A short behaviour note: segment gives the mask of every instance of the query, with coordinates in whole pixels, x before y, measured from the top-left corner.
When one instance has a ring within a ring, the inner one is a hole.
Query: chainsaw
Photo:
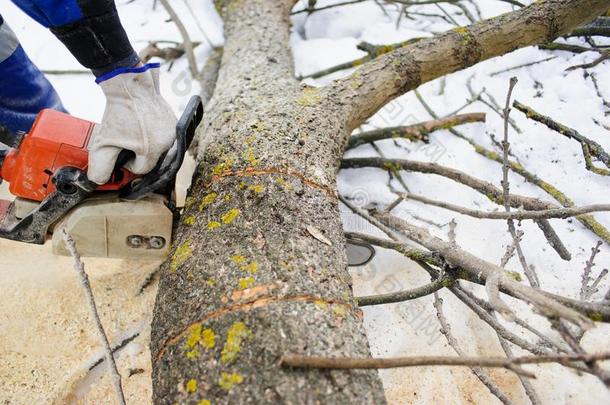
[[[202,100],[195,95],[189,102],[176,127],[176,156],[173,161],[163,164],[165,155],[161,157],[153,170],[144,176],[135,175],[122,166],[134,157],[133,151],[121,150],[110,181],[103,185],[98,185],[87,178],[88,154],[87,146],[95,124],[57,111],[48,109],[40,111],[29,133],[10,134],[0,127],[0,143],[5,145],[7,149],[0,149],[0,179],[10,183],[9,192],[16,198],[12,201],[0,200],[0,238],[35,244],[43,244],[51,237],[54,254],[68,255],[62,235],[64,230],[73,237],[82,256],[117,258],[143,258],[152,259],[164,257],[170,249],[175,208],[175,182],[177,174],[203,115]]]
[[[0,200],[0,238],[35,244],[43,244],[51,237],[53,253],[57,255],[69,255],[62,234],[66,232],[75,240],[81,256],[132,259],[160,259],[165,257],[170,247],[176,210],[174,192],[176,176],[203,115],[203,106],[200,97],[194,95],[189,102],[176,127],[177,145],[176,158],[168,165],[163,165],[165,156],[161,157],[153,170],[144,176],[136,176],[123,167],[133,156],[133,152],[124,150],[120,153],[110,180],[105,185],[98,185],[87,179],[88,153],[87,146],[95,124],[54,110],[41,110],[28,134],[12,134],[0,126],[0,146],[5,145],[6,149],[0,148],[0,179],[10,183],[9,191],[16,198],[12,201]],[[369,244],[354,240],[348,240],[347,251],[349,266],[363,266],[374,257],[375,251]]]

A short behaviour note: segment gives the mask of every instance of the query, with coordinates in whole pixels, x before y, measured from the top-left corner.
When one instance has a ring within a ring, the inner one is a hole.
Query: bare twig
[[[464,104],[456,109],[447,114],[446,114],[442,117],[449,117],[457,114],[462,111],[467,107],[479,101],[484,90],[484,89],[478,93],[474,95],[465,101]],[[436,115],[433,116],[436,117]]]
[[[346,148],[350,149],[363,144],[386,139],[390,139],[403,138],[412,141],[419,141],[428,142],[428,134],[437,130],[446,129],[459,125],[468,123],[481,122],[485,121],[485,113],[470,113],[443,118],[407,126],[402,126],[378,129],[359,133],[352,135]]]
[[[539,49],[554,51],[556,50],[569,52],[576,53],[582,53],[586,52],[597,51],[593,48],[585,47],[577,45],[566,44],[553,42],[554,43],[543,44],[545,45],[538,45]]]
[[[183,0],[187,8],[192,15],[196,25],[204,37],[204,38],[212,50],[213,49],[217,47],[214,45],[204,29],[203,28],[199,19],[197,15],[191,6],[189,2],[189,0]]]
[[[365,211],[348,203],[348,207],[355,213],[376,226],[381,230],[387,233],[393,240],[375,237],[374,236],[355,233],[346,233],[350,238],[359,239],[365,242],[381,247],[394,250],[400,253],[406,257],[420,264],[427,263],[436,267],[443,268],[446,264],[445,259],[437,253],[432,253],[423,249],[417,248],[402,241],[401,236],[377,219],[374,218]],[[605,301],[597,303],[576,300],[542,290],[536,290],[540,293],[562,304],[579,312],[593,320],[603,322],[610,322],[610,305]],[[481,273],[469,271],[458,266],[446,268],[446,272],[456,279],[464,280],[482,285],[484,285],[486,280],[485,276]],[[503,288],[501,284],[500,288],[502,292],[516,298],[520,297],[509,289]],[[430,271],[431,276],[437,278],[439,274],[437,271]],[[607,296],[609,302],[610,300],[610,292]],[[515,320],[519,325],[519,319]]]
[[[499,357],[456,357],[434,356],[419,356],[395,358],[361,358],[308,356],[289,354],[284,355],[280,360],[280,365],[284,367],[334,369],[382,369],[427,366],[455,366],[478,367],[503,368],[513,371],[513,367],[517,365],[555,363],[566,365],[578,361],[598,361],[610,359],[610,351],[588,354],[563,354],[536,356],[521,356],[510,359]]]
[[[594,72],[586,72],[585,77],[586,78],[590,78],[596,91],[597,96],[599,97],[602,102],[603,105],[608,109],[610,109],[610,101],[606,100],[603,95],[596,75]],[[598,123],[598,125],[599,125],[610,131],[610,127],[609,126]],[[607,111],[606,114],[607,116],[610,112],[610,111]],[[595,119],[593,121],[597,123]]]
[[[499,204],[503,204],[503,200],[502,191],[489,182],[475,178],[461,171],[434,163],[407,160],[374,158],[352,158],[343,160],[341,166],[343,169],[352,168],[375,167],[385,169],[400,170],[404,170],[423,173],[433,174],[445,177],[474,189],[487,196],[490,200]],[[553,204],[541,201],[537,199],[523,196],[511,195],[511,203],[515,208],[524,207],[531,210],[549,209],[556,208]]]
[[[505,69],[489,73],[489,76],[494,76],[509,72],[513,70],[522,69],[520,68],[529,67],[538,64],[550,61],[557,58],[558,57],[554,56],[531,62],[523,64],[522,64]]]
[[[421,287],[409,290],[379,295],[357,297],[356,300],[360,307],[366,306],[379,305],[401,302],[412,300],[426,296],[427,296],[441,289],[451,285],[454,281],[452,277],[446,275],[441,278]]]
[[[517,375],[532,405],[541,405],[541,401],[537,393],[530,380],[523,375],[518,373]],[[511,359],[515,357],[512,349],[509,343],[498,334],[498,337],[500,344],[508,359]],[[495,314],[491,315],[495,318]]]
[[[572,66],[565,69],[567,71],[569,71],[579,69],[586,69],[594,67],[605,61],[610,59],[610,51],[605,50],[601,52],[599,57],[594,60],[591,62]]]
[[[294,15],[304,13],[310,14],[316,12],[325,10],[337,7],[356,4],[364,2],[369,0],[350,0],[342,2],[319,7],[315,8],[315,1],[309,6],[305,8],[292,12],[291,15]],[[386,0],[387,3],[395,3],[407,6],[424,5],[443,3],[456,3],[460,0]],[[515,0],[500,0],[509,2]]]
[[[595,259],[596,255],[600,252],[601,241],[598,241],[596,245],[591,250],[591,254],[589,259],[585,263],[585,265],[581,279],[581,287],[580,291],[579,296],[581,300],[588,300],[595,291],[589,284],[592,280],[591,275],[592,270],[595,265]]]
[[[598,287],[601,282],[602,281],[603,281],[608,274],[609,273],[608,269],[603,269],[598,275],[589,288],[589,293],[590,295],[588,295],[587,299],[590,299],[590,296],[598,291]]]
[[[199,79],[199,71],[197,67],[197,64],[193,49],[193,43],[190,38],[188,31],[176,12],[170,4],[168,0],[159,0],[178,29],[182,37],[183,41],[184,48],[187,56],[190,72],[193,79]]]
[[[139,337],[142,332],[142,328],[138,328],[138,329],[112,347],[112,351],[113,355],[123,349],[138,337]],[[89,371],[93,370],[93,369],[101,364],[103,364],[106,359],[106,353],[97,358],[89,367]],[[150,320],[147,320],[146,324],[150,324]]]
[[[389,236],[393,238],[400,239],[399,233],[384,224],[380,221],[370,216],[367,211],[354,205],[344,197],[341,195],[339,195],[339,200],[345,205],[353,212],[362,217],[385,233]]]
[[[511,244],[507,246],[505,253],[501,259],[500,262],[500,267],[505,267],[506,265],[511,259],[514,256],[516,248],[516,244],[519,243],[524,233],[520,230],[518,230],[517,233],[517,238],[513,238],[512,242]]]
[[[396,178],[404,190],[408,192],[409,190],[406,182],[400,172],[395,171],[391,170],[387,170],[389,176],[388,187],[392,190],[392,186],[391,182],[393,178]],[[374,141],[370,143],[371,146],[381,158],[387,158],[383,152],[377,145]]]
[[[541,229],[545,237],[550,245],[558,254],[562,259],[566,261],[570,261],[572,257],[570,252],[567,249],[555,231],[550,223],[547,218],[540,218],[535,220],[536,225]]]
[[[554,324],[555,328],[559,331],[562,337],[576,354],[585,355],[587,354],[580,344],[567,325],[560,321],[556,321]],[[596,361],[598,359],[585,359],[583,360],[592,373],[605,384],[607,388],[610,388],[610,373],[599,366]]]
[[[393,51],[404,46],[410,45],[422,39],[423,38],[413,38],[405,41],[392,44],[382,45],[375,45],[364,42],[360,43],[357,47],[361,50],[368,53],[365,56],[346,62],[312,73],[298,77],[299,80],[309,78],[316,79],[343,70],[355,68],[380,56]]]
[[[517,77],[512,77],[510,81],[505,107],[503,111],[504,125],[504,137],[502,143],[503,156],[502,173],[503,175],[501,183],[503,190],[504,207],[506,212],[511,212],[510,199],[510,186],[508,177],[509,169],[509,150],[510,146],[509,141],[509,130],[510,104],[514,88],[517,83]],[[509,232],[513,240],[513,243],[523,270],[531,286],[535,288],[541,287],[538,277],[533,268],[528,265],[520,243],[520,238],[517,234],[516,228],[513,220],[508,218],[507,223]],[[493,301],[489,301],[493,306]]]
[[[398,230],[406,237],[434,252],[438,252],[453,266],[458,266],[476,277],[483,276],[486,280],[493,272],[500,271],[499,285],[505,289],[510,290],[519,298],[531,304],[548,317],[566,319],[584,329],[590,328],[593,324],[589,319],[551,298],[535,290],[525,286],[505,276],[504,269],[454,246],[431,234],[425,229],[416,226],[402,219],[389,214],[374,213],[371,215],[386,225]]]
[[[486,306],[485,308],[478,304],[473,298],[467,294],[467,290],[459,286],[449,287],[451,292],[475,313],[482,320],[486,323],[501,337],[509,341],[519,347],[530,352],[531,354],[542,355],[549,354],[549,351],[540,347],[517,335],[509,330],[500,323],[489,312],[489,310],[495,311],[496,307],[491,305],[489,302],[485,302]],[[515,315],[514,320],[517,319]]]
[[[526,7],[526,5],[516,0],[499,0],[499,1],[503,2],[519,7]]]
[[[472,86],[472,82],[474,78],[474,75],[467,80],[466,85],[471,97],[470,100],[480,102],[485,105],[498,115],[500,118],[504,119],[503,113],[503,109],[498,103],[494,97],[483,87],[477,94]],[[518,134],[522,133],[522,131],[515,121],[509,117],[509,123]],[[415,94],[423,106],[428,105],[424,102],[423,98],[416,89]],[[432,115],[430,108],[426,110]],[[484,98],[483,95],[486,95],[489,101]]]
[[[304,9],[298,10],[291,13],[291,15],[301,14],[302,13],[306,13],[310,14],[314,12],[326,10],[327,9],[360,3],[361,3],[369,0],[349,0],[351,1],[346,1],[339,3],[332,4],[327,6],[323,6],[318,8],[308,7]]]
[[[491,268],[496,269],[494,265],[433,236],[425,229],[415,226],[399,218],[386,213],[375,213],[374,216],[342,199],[351,210],[376,225],[395,240],[400,240],[400,236],[396,234],[395,229],[400,231],[404,236],[440,255],[449,263],[458,268],[457,274],[458,278],[465,278],[473,282],[485,283]],[[609,309],[603,306],[574,300],[541,291],[531,289],[503,276],[500,281],[499,286],[502,291],[532,304],[548,317],[555,318],[565,318],[584,329],[588,329],[593,323],[578,313],[581,312],[598,320],[610,319]],[[393,244],[397,250],[418,262],[430,262],[436,265],[444,266],[434,255],[426,253],[403,244],[391,242],[387,245]]]
[[[434,296],[434,304],[441,327],[441,332],[446,338],[449,344],[460,357],[466,357],[465,354],[459,345],[457,340],[451,332],[451,328],[442,310],[443,301],[435,291]],[[513,404],[510,400],[491,379],[488,374],[483,371],[480,367],[472,367],[471,370],[475,375],[490,391],[494,395],[504,404]]]
[[[343,63],[312,73],[306,75],[302,75],[297,78],[300,80],[309,78],[316,79],[340,71],[357,67],[368,61],[372,60],[370,56],[366,54],[366,56],[353,60]]]
[[[515,100],[513,104],[514,107],[525,114],[529,118],[543,124],[552,130],[568,138],[579,142],[583,150],[587,165],[587,169],[598,174],[608,176],[610,175],[610,170],[598,168],[591,164],[591,156],[597,159],[610,169],[610,156],[603,148],[600,144],[582,135],[575,130],[557,122],[551,118],[543,115],[537,112],[530,107],[523,104]]]
[[[109,364],[109,370],[117,399],[120,405],[125,405],[125,400],[121,382],[121,376],[115,362],[112,349],[100,319],[90,283],[74,241],[70,235],[63,229],[63,237],[68,251],[74,259],[74,268],[79,276],[80,280],[82,286],[95,323],[99,337],[103,344],[106,355],[106,360]]]
[[[517,162],[510,161],[510,169],[521,176],[527,181],[537,186],[551,196],[564,207],[574,207],[575,205],[573,201],[556,187],[529,171],[523,166]],[[585,227],[610,244],[610,232],[591,215],[579,215],[577,218]],[[478,154],[502,164],[503,160],[501,156],[495,152],[488,149],[462,134],[452,127],[450,133],[467,142],[473,147]],[[419,100],[434,119],[439,117],[427,104],[420,95]],[[415,94],[418,94],[416,90]]]
[[[384,208],[385,212],[390,212],[400,204],[403,200],[401,197],[398,197],[390,204],[388,206]]]
[[[488,323],[500,337],[533,354],[547,354],[552,353],[544,347],[552,347],[561,352],[568,353],[568,349],[557,342],[551,339],[543,333],[519,317],[515,317],[514,321],[517,325],[538,337],[544,344],[535,345],[507,330],[504,334],[500,333],[502,328],[496,327],[497,318],[482,318],[486,323],[488,320],[493,323]],[[457,285],[452,292],[476,313],[479,314],[481,309],[490,314],[493,312],[493,308],[489,303],[478,297],[467,289]]]
[[[494,308],[488,303],[482,300],[456,283],[452,285],[448,286],[449,290],[485,322],[502,338],[528,351],[533,354],[540,355],[550,354],[551,352],[542,346],[533,344],[517,335],[509,330],[497,321],[490,313]],[[443,265],[438,256],[419,251],[417,249],[407,248],[403,245],[399,243],[368,235],[353,233],[345,233],[348,237],[360,240],[378,246],[394,250],[419,263],[423,269],[427,271],[431,277],[436,278],[441,277],[441,272],[426,264],[428,263],[438,267]],[[557,343],[535,328],[518,317],[514,320],[517,325],[527,330],[539,338],[549,347],[553,347],[562,352],[568,353],[565,347]],[[460,268],[450,269],[450,274],[454,277],[465,274]],[[587,369],[579,365],[569,366],[580,371],[589,372]]]
[[[610,211],[610,204],[601,204],[578,207],[566,208],[559,208],[536,210],[527,211],[525,210],[519,210],[507,212],[494,211],[488,212],[471,209],[453,204],[435,200],[422,196],[411,193],[398,193],[406,201],[411,200],[445,209],[475,218],[486,219],[504,220],[511,219],[520,221],[521,220],[534,219],[532,220],[558,218],[563,219],[588,213]]]

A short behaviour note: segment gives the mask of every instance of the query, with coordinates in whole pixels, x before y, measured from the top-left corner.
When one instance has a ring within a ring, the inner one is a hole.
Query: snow
[[[25,246],[0,240],[3,261],[0,265],[0,398],[13,403],[49,403],[74,387],[84,403],[99,403],[111,387],[104,373],[82,380],[82,369],[97,352],[96,336],[90,329],[77,283],[68,259],[52,257],[48,248]],[[420,93],[439,115],[447,114],[462,106],[470,96],[466,86],[469,79],[476,94],[483,88],[503,106],[510,76],[520,79],[513,97],[571,127],[610,150],[610,117],[590,79],[581,69],[568,72],[564,69],[596,59],[597,53],[587,52],[579,55],[526,48],[421,86]],[[387,6],[384,10],[371,1],[293,17],[294,28],[291,40],[297,74],[308,74],[366,55],[355,46],[363,40],[373,44],[393,43],[455,28],[451,23],[436,17],[402,18],[397,28],[398,7]],[[528,119],[515,109],[511,115],[523,133],[510,132],[511,151],[528,170],[560,189],[579,206],[608,202],[610,179],[586,171],[580,145]],[[454,354],[440,331],[430,297],[405,303],[365,309],[365,323],[375,356]],[[537,226],[526,220],[518,227],[525,232],[522,245],[529,263],[536,267],[543,289],[578,298],[582,268],[598,238],[576,221],[554,220],[550,221],[573,257],[570,262],[562,261],[550,247]],[[498,403],[466,368],[422,368],[381,371],[388,399],[392,404],[465,403]],[[88,269],[101,304],[106,308],[102,315],[112,335],[118,338],[150,316],[154,291],[134,298],[134,292],[154,263],[88,260]],[[450,221],[455,218],[458,244],[469,251],[497,264],[511,241],[503,221],[478,220],[414,202],[402,203],[395,212],[445,239]],[[501,166],[475,153],[470,145],[445,130],[430,135],[434,150],[400,140],[377,142],[385,157],[438,162],[500,186]],[[533,383],[545,404],[596,404],[610,401],[609,393],[593,376],[579,376],[556,365],[527,367],[539,376]],[[394,252],[380,250],[372,264],[352,270],[356,295],[364,295],[410,288],[430,282],[426,273]],[[8,2],[3,2],[1,11],[36,64],[43,69],[81,69],[77,62],[49,32],[35,24]],[[150,40],[180,41],[180,35],[160,5],[153,11],[151,1],[119,1],[119,12],[136,50],[144,48]],[[441,291],[445,313],[463,350],[472,355],[501,355],[501,350],[491,330],[450,294]],[[186,25],[193,41],[201,41],[195,52],[201,67],[211,50],[205,35],[216,45],[222,44],[222,24],[210,1],[183,0],[171,2]],[[90,75],[50,75],[69,112],[92,121],[102,119],[104,97]],[[474,191],[438,176],[402,172],[412,193],[482,210],[502,209]],[[389,204],[394,197],[387,188],[387,173],[374,169],[341,171],[339,190],[361,204]],[[118,367],[146,369],[145,373],[127,379],[126,386],[135,404],[150,396],[147,332],[123,350]],[[162,68],[162,91],[177,114],[183,109],[189,97],[200,90],[189,78],[185,57]],[[364,125],[363,130],[431,119],[411,92],[392,102]],[[487,112],[487,122],[461,126],[457,129],[488,149],[499,151],[490,138],[502,140],[502,118],[482,103],[473,103],[461,112]],[[527,403],[516,377],[501,370],[490,372],[500,387],[519,403]],[[476,0],[465,3],[472,14],[490,17],[513,9],[505,2]],[[587,350],[610,350],[609,327],[601,326],[587,333],[582,343]],[[544,191],[511,172],[509,179],[512,192],[554,202]],[[610,100],[610,70],[607,62],[587,70],[596,75],[601,93]],[[384,236],[356,216],[344,212],[345,228]],[[521,305],[534,325],[557,339],[547,322]],[[610,249],[603,244],[593,275],[610,264]],[[348,152],[347,157],[377,156],[372,146],[364,145]],[[307,82],[319,86],[352,72],[348,70]],[[551,57],[550,61],[498,74],[494,72]],[[420,13],[441,13],[435,5],[412,7]],[[600,223],[610,229],[610,213],[594,214]],[[506,269],[522,273],[518,261],[513,257]],[[594,298],[599,300],[610,285],[607,278]],[[191,16],[185,2],[198,11],[197,21]],[[469,24],[464,15],[453,17],[461,24]],[[568,39],[569,43],[587,46],[581,39]],[[516,330],[524,338],[535,341],[531,334]],[[337,0],[322,0],[317,6],[332,4]],[[30,369],[38,380],[31,384]],[[295,11],[307,5],[302,0]],[[472,290],[484,295],[480,287]]]

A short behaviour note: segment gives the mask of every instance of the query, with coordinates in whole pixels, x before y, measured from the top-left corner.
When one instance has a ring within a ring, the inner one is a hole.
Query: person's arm
[[[31,17],[51,30],[56,37],[64,44],[82,65],[92,70],[97,77],[121,67],[132,67],[141,62],[132,47],[122,26],[113,0],[12,0],[15,4]]]
[[[14,33],[0,14],[0,127],[4,128],[6,132],[14,134],[19,131],[27,132],[30,128],[40,110],[46,108],[64,111],[61,101],[50,83],[28,57],[23,49]]]
[[[175,129],[176,119],[170,107],[159,92],[158,64],[141,65],[140,60],[132,47],[122,26],[113,0],[13,0],[13,2],[33,18],[50,29],[82,65],[92,70],[107,99],[106,107],[101,124],[95,127],[89,143],[89,161],[88,178],[99,184],[107,183],[119,154],[124,149],[133,151],[136,157],[125,166],[135,174],[144,174],[152,170],[161,156],[170,149],[175,140]]]

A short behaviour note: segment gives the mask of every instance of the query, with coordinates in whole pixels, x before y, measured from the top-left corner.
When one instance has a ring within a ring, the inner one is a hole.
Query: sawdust
[[[101,355],[100,347],[78,279],[72,268],[70,259],[51,256],[49,247],[28,246],[0,240],[2,292],[0,296],[0,402],[4,404],[30,404],[65,403],[94,404],[105,403],[99,399],[112,397],[109,381],[103,372],[94,379],[89,378],[89,368]],[[88,259],[86,263],[102,320],[114,345],[140,331],[140,335],[119,353],[118,363],[128,398],[150,398],[150,371],[148,347],[148,326],[156,288],[150,288],[137,297],[139,284],[156,265],[150,263],[95,260]],[[128,378],[129,369],[143,369],[146,371]]]
[[[52,256],[50,244],[43,246],[27,245],[0,239],[0,378],[0,404],[107,404],[114,394],[103,363],[89,370],[103,355],[78,278],[72,267],[72,258]],[[118,354],[118,365],[128,403],[148,403],[151,396],[150,378],[149,327],[157,285],[150,287],[138,296],[138,290],[146,275],[157,267],[158,262],[85,259],[86,268],[89,275],[102,320],[113,346],[137,334]],[[0,193],[1,198],[7,198],[6,193]]]

